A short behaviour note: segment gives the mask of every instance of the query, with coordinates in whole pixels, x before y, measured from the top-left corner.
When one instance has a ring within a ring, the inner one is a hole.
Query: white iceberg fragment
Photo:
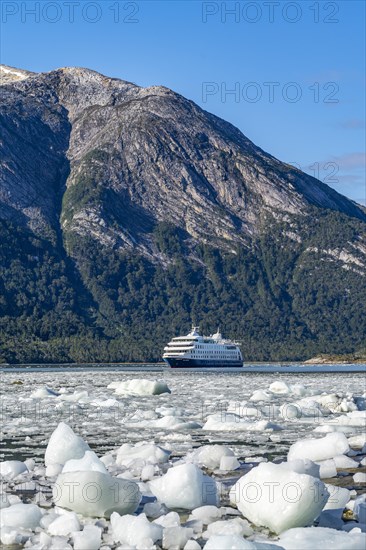
[[[72,535],[74,546],[74,550],[99,550],[101,543],[101,535],[102,529],[94,525],[85,525],[83,531],[73,533]]]
[[[165,393],[171,393],[171,391],[165,382],[159,381],[154,381],[146,379],[133,379],[130,380],[114,383],[109,384],[108,388],[115,389],[115,393],[118,395],[134,395],[138,396],[157,395]]]
[[[18,503],[1,510],[0,519],[0,526],[3,527],[30,529],[34,530],[39,524],[42,517],[42,511],[37,505],[33,504]]]
[[[51,389],[46,386],[43,386],[31,393],[31,397],[34,398],[48,398],[57,397],[61,394]]]
[[[68,460],[82,458],[86,451],[90,450],[89,446],[81,437],[77,436],[69,426],[61,421],[57,427],[51,435],[45,453],[45,462],[46,466],[53,464],[65,464]]]
[[[344,509],[350,500],[350,492],[348,489],[337,486],[326,484],[326,487],[330,495],[328,500],[323,510],[325,511],[330,510],[335,511],[340,511],[340,518]]]
[[[366,524],[366,494],[364,494],[357,497],[354,502],[353,511],[354,515],[360,523]]]
[[[286,468],[290,470],[299,474],[306,474],[315,477],[320,478],[320,466],[312,461],[308,459],[297,459],[289,461],[280,463],[281,467]]]
[[[318,517],[328,499],[329,495],[324,484],[318,479],[306,474],[298,474],[279,465],[268,463],[262,463],[240,478],[230,491],[230,499],[238,508],[246,518],[256,525],[268,527],[274,532],[279,533],[292,527],[309,525]]]
[[[349,450],[349,445],[347,439],[343,433],[328,433],[324,438],[316,439],[306,439],[298,441],[291,446],[288,453],[288,460],[302,459],[306,458],[315,462],[330,459],[338,455],[347,453]]]
[[[337,476],[337,472],[336,465],[335,461],[332,459],[326,459],[328,460],[319,461],[316,463],[320,466],[319,475],[320,479],[332,478]]]
[[[236,518],[228,520],[216,521],[208,525],[207,531],[204,536],[221,535],[234,535],[250,537],[253,533],[253,530],[250,526],[248,521],[237,516]]]
[[[223,471],[233,471],[239,468],[240,468],[240,463],[235,456],[222,456],[220,462],[219,469]]]
[[[352,436],[351,435],[348,439],[349,446],[353,449],[362,449],[366,444],[366,433],[361,433],[363,434],[359,434]]]
[[[248,420],[248,418],[239,416],[232,413],[219,413],[217,414],[209,415],[202,429],[210,431],[257,431],[278,430],[283,429],[279,426],[266,420],[254,421]]]
[[[95,471],[103,473],[108,474],[108,472],[105,466],[101,460],[97,456],[93,451],[86,451],[83,457],[79,459],[71,459],[67,461],[63,467],[62,473],[77,471]]]
[[[16,477],[21,474],[28,472],[27,465],[21,461],[12,460],[8,461],[0,462],[0,475],[12,479]]]
[[[286,395],[290,393],[290,388],[285,382],[281,381],[276,381],[272,383],[271,383],[269,387],[269,391],[274,394],[281,395]]]
[[[127,444],[123,444],[117,451],[116,464],[128,466],[132,465],[136,459],[142,459],[149,464],[161,464],[167,462],[170,456],[170,452],[152,443],[147,444],[139,444],[135,445]]]
[[[184,460],[188,463],[192,463],[211,469],[219,468],[222,457],[226,457],[235,458],[233,451],[228,447],[224,445],[205,445],[193,450],[187,454]]]
[[[138,506],[141,496],[138,486],[134,481],[116,478],[106,474],[94,471],[82,472],[73,472],[61,473],[56,480],[53,490],[53,499],[56,505],[76,512],[84,516],[99,517],[108,517],[114,512],[121,514],[129,514],[134,512]]]
[[[164,550],[179,550],[183,549],[188,541],[192,537],[194,533],[193,529],[189,527],[177,526],[171,526],[164,528],[162,546]]]
[[[216,505],[218,500],[217,489],[215,481],[204,474],[195,464],[184,464],[169,469],[167,473],[161,477],[149,482],[150,489],[160,502],[164,503],[168,508],[178,508],[190,510],[208,504]]]
[[[256,402],[265,401],[270,401],[272,397],[272,394],[264,390],[255,390],[250,398],[250,401]]]
[[[354,530],[349,533],[333,529],[322,527],[309,527],[305,528],[294,528],[282,533],[279,540],[279,544],[286,550],[322,550],[326,549],[343,550],[364,550],[366,546],[366,534]]]
[[[137,516],[128,515],[122,516],[115,512],[110,517],[113,538],[117,541],[129,545],[134,548],[151,548],[155,542],[162,539],[163,533],[163,529],[160,525],[150,522],[144,513]]]
[[[212,535],[208,540],[203,548],[206,550],[256,550],[257,548],[256,544],[237,535]]]
[[[0,533],[0,540],[2,544],[2,545],[7,546],[19,545],[20,546],[22,542],[22,534],[15,528],[5,526],[1,528]]]
[[[174,526],[180,526],[180,518],[178,513],[173,511],[163,515],[159,516],[158,518],[154,519],[153,523],[155,523],[159,525],[164,528]]]
[[[366,483],[366,473],[363,472],[359,472],[353,475],[353,479],[355,483]]]
[[[206,506],[201,506],[197,508],[193,509],[188,519],[191,520],[201,520],[204,525],[209,525],[208,524],[221,518],[223,514],[223,510],[216,506],[210,505],[204,505]]]
[[[358,462],[357,462],[351,458],[345,455],[338,455],[333,458],[333,459],[338,470],[339,469],[343,468],[347,469],[352,468],[357,468],[358,466]]]
[[[49,524],[47,529],[50,535],[57,536],[65,536],[80,530],[80,524],[76,514],[73,512],[69,512],[61,515]]]
[[[62,472],[63,466],[62,464],[50,464],[46,467],[45,476],[48,477],[54,477],[58,475]]]
[[[88,401],[88,392],[85,390],[82,390],[78,391],[74,391],[73,394],[68,394],[64,393],[60,394],[58,398],[60,401],[69,402],[75,402],[73,403],[80,402],[78,401],[83,402]]]

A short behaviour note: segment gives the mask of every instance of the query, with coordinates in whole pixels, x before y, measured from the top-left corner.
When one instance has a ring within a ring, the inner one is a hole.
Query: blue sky
[[[232,1],[228,2],[174,1],[75,0],[33,1],[1,0],[1,63],[36,71],[47,71],[66,66],[83,66],[145,86],[156,84],[165,85],[193,100],[207,110],[233,123],[258,145],[281,160],[295,164],[351,198],[365,204],[366,196],[365,171],[365,29],[365,2],[356,0],[336,1]]]

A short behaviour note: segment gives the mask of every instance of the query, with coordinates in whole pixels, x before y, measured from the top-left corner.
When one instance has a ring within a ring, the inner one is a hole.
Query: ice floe
[[[120,374],[118,383],[103,373],[74,372],[67,379],[60,373],[25,373],[20,384],[12,386],[11,381],[20,376],[11,373],[3,397],[5,452],[0,468],[2,491],[0,495],[1,543],[37,550],[133,550],[140,549],[186,550],[243,548],[257,550],[328,548],[339,550],[366,548],[366,500],[362,493],[366,477],[365,394],[360,394],[359,377],[347,374],[340,383],[337,377],[268,375],[240,376],[190,374],[168,375],[165,382],[158,382],[154,374],[135,375]]]
[[[96,471],[70,471],[72,472],[62,473],[58,476],[53,489],[53,499],[56,505],[76,512],[85,516],[98,517],[108,517],[114,512],[125,514],[133,513],[136,509],[141,499],[140,491],[137,484],[133,481],[115,477]]]
[[[171,392],[166,383],[161,381],[154,381],[143,379],[135,379],[126,381],[118,382],[113,382],[108,385],[108,388],[114,389],[116,394],[121,395],[138,395],[142,396],[151,395],[158,395]]]
[[[212,478],[206,475],[194,464],[184,464],[172,468],[164,475],[149,483],[150,489],[160,502],[164,503],[169,508],[174,508],[192,510],[200,506],[207,504],[217,505],[218,497],[216,483]]]
[[[318,479],[306,474],[299,474],[275,464],[262,463],[240,478],[230,491],[230,501],[237,506],[244,516],[256,525],[265,526],[278,533],[293,527],[310,525],[318,517],[329,497],[329,494],[324,484]]]
[[[51,436],[45,452],[45,462],[46,466],[54,464],[65,464],[68,460],[73,459],[82,458],[86,451],[90,450],[89,446],[81,437],[77,436],[69,426],[63,422],[60,422],[58,426]]]

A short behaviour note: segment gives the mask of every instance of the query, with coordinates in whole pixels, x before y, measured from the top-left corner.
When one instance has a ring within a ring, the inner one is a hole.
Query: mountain
[[[364,345],[366,332],[366,210],[314,178],[262,151],[235,127],[161,85],[145,88],[82,68],[65,68],[41,74],[0,66],[1,97],[0,252],[0,357],[4,361],[112,361],[158,359],[165,342],[174,334],[187,331],[192,321],[201,323],[203,330],[214,330],[219,323],[223,332],[242,341],[243,353],[248,359],[267,360],[301,359],[320,353],[349,353]]]

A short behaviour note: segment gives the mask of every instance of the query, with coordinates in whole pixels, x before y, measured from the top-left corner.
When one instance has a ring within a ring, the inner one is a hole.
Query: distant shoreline
[[[62,368],[73,367],[87,368],[108,367],[152,367],[161,368],[166,367],[165,362],[150,362],[97,362],[79,363],[75,362],[69,363],[62,363],[58,362],[50,363],[42,363],[38,362],[34,363],[0,363],[0,368],[32,368],[36,367],[43,368],[54,368],[58,367]],[[314,358],[303,361],[248,361],[244,362],[243,369],[247,367],[254,366],[262,367],[269,366],[285,366],[317,366],[352,365],[366,365],[366,358],[352,360],[319,358]]]

